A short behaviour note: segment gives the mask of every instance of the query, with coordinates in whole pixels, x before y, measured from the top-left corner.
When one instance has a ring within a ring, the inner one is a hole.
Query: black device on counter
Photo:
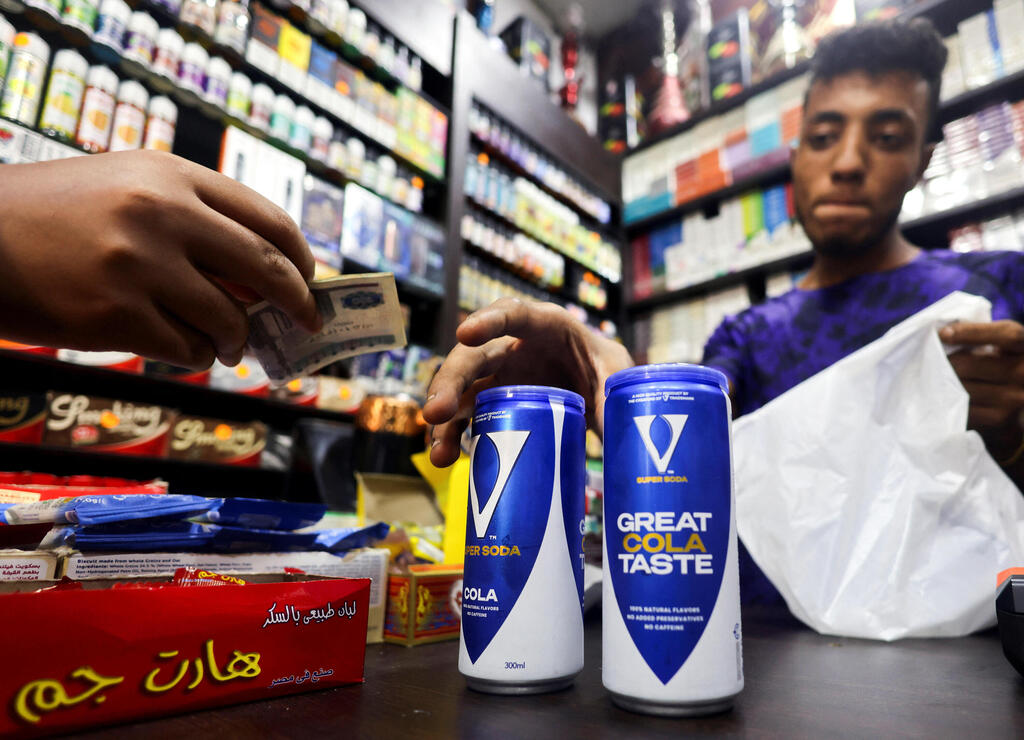
[[[1000,575],[1000,582],[996,599],[997,622],[1004,653],[1007,659],[1020,674],[1024,677],[1024,568],[1003,571]]]

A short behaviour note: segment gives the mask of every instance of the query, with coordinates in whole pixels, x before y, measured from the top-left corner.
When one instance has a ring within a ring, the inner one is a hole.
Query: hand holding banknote
[[[307,375],[337,360],[372,351],[379,351],[405,346],[406,337],[393,274],[387,273],[349,275],[312,282],[310,286],[322,323],[321,330],[313,335],[296,324],[281,310],[264,301],[249,308],[249,347],[273,382],[282,383],[299,376]]]

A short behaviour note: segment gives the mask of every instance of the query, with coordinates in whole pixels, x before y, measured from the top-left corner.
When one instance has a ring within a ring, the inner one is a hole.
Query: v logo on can
[[[476,446],[484,436],[488,437],[497,450],[498,456],[498,475],[481,512],[474,476],[469,475],[470,499],[473,521],[476,537],[482,539],[486,534],[495,510],[517,460],[530,434],[530,431],[496,431],[474,437],[470,444],[470,459],[475,459]]]
[[[659,474],[663,474],[667,471],[669,463],[674,453],[689,415],[677,414],[664,414],[660,417],[669,425],[671,432],[670,441],[664,454],[659,453],[652,439],[651,430],[653,422],[657,417],[653,415],[635,416],[633,420],[637,428],[647,452],[655,466]]]

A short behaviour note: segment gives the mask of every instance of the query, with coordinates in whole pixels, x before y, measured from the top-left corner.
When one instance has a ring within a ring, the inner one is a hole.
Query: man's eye
[[[806,136],[806,140],[811,149],[818,150],[823,150],[835,143],[837,136],[832,132],[811,132]]]
[[[881,148],[889,150],[894,150],[902,148],[906,141],[906,136],[901,133],[881,132],[874,136],[875,141]]]

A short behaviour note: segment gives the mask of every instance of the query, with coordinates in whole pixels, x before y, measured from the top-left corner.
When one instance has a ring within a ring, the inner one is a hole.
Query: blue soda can
[[[743,687],[742,652],[736,526],[731,458],[731,408],[726,377],[716,370],[694,365],[670,364],[635,367],[612,375],[606,381],[604,467],[603,682],[615,704],[637,712],[676,716],[707,714],[727,710]]]
[[[585,486],[585,426],[583,397],[569,391],[541,386],[506,386],[479,393],[471,426],[469,495],[466,532],[459,669],[472,689],[499,694],[524,694],[558,690],[570,685],[583,666],[583,546]]]

